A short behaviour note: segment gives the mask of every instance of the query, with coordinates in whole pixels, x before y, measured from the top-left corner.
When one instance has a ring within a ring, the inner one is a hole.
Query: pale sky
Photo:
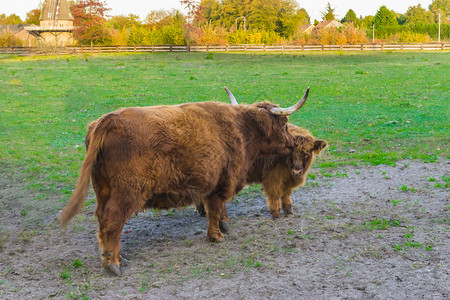
[[[375,15],[380,6],[385,5],[388,9],[393,10],[398,13],[405,13],[410,6],[414,6],[420,3],[423,8],[427,9],[432,0],[297,0],[300,6],[306,9],[313,23],[314,19],[321,20],[321,12],[324,11],[328,1],[334,9],[337,19],[342,19],[349,9],[353,9],[357,16]],[[164,9],[171,10],[173,8],[183,10],[179,0],[106,0],[107,7],[111,8],[110,15],[127,15],[131,13],[141,16],[142,21],[149,11]],[[6,15],[15,14],[20,16],[25,21],[26,13],[31,10],[38,7],[41,0],[21,0],[17,1],[5,0],[0,0],[0,14],[5,13]]]

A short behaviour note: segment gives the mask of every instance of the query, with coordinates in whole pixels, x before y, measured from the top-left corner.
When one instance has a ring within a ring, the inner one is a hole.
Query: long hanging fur
[[[90,131],[89,142],[89,146],[86,153],[85,159],[82,165],[79,178],[75,189],[68,203],[61,213],[60,216],[60,223],[62,227],[65,227],[70,220],[72,218],[82,210],[89,186],[91,174],[93,167],[103,143],[103,141],[107,133],[107,130],[102,130],[102,132],[98,132],[99,124],[104,123],[108,115],[106,115],[93,125],[96,126]],[[104,125],[101,129],[105,129]]]

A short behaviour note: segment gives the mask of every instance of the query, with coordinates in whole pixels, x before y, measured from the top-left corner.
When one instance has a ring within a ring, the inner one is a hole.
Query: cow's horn
[[[231,104],[234,105],[238,105],[238,103],[235,98],[234,96],[228,88],[224,86],[224,88],[226,91],[230,99]]]
[[[290,107],[286,108],[273,108],[269,111],[273,114],[276,115],[290,115],[296,112],[303,106],[307,99],[309,92],[309,86],[308,88],[304,95],[302,99],[300,100],[294,105]]]

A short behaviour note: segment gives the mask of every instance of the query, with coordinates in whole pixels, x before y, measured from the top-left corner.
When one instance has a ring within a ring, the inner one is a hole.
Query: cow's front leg
[[[211,242],[219,242],[222,240],[223,236],[220,230],[219,225],[221,214],[222,208],[224,205],[224,200],[222,200],[216,196],[212,196],[204,202],[205,206],[208,220],[208,224],[207,235]]]
[[[279,197],[268,196],[267,200],[266,201],[269,207],[269,210],[271,214],[274,219],[281,218],[281,212],[280,214],[281,204],[279,198]]]
[[[292,205],[292,201],[291,197],[292,191],[291,189],[287,189],[289,190],[285,191],[281,199],[282,201],[282,206],[285,216],[292,216],[293,214]]]

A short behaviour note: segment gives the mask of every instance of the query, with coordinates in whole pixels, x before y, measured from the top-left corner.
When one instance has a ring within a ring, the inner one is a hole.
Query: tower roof
[[[70,11],[70,9],[67,0],[45,0],[40,18],[40,21],[49,20],[57,22],[57,21],[68,20],[73,20],[73,17]]]

